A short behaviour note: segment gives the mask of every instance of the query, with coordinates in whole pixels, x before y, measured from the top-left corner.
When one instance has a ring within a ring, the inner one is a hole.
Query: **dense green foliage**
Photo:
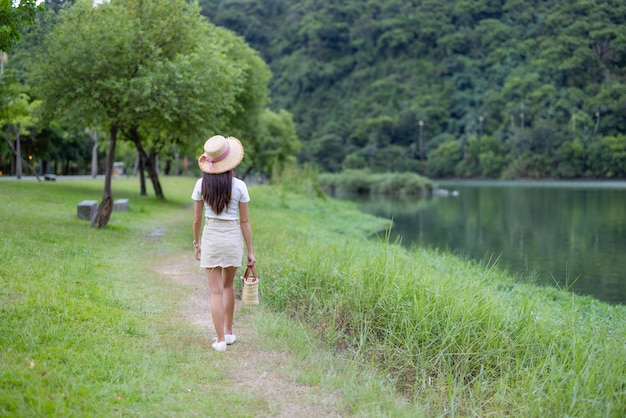
[[[365,170],[346,170],[341,173],[321,173],[318,178],[321,187],[332,194],[337,193],[346,193],[369,194],[395,195],[410,196],[430,194],[436,186],[432,181],[417,174],[409,172],[371,173]]]
[[[275,106],[288,109],[295,117],[303,147],[300,159],[317,163],[326,171],[367,167],[377,171],[414,171],[434,177],[622,177],[626,176],[626,31],[626,3],[615,0],[522,1],[464,0],[445,2],[430,0],[324,1],[316,0],[200,0],[203,12],[215,23],[236,31],[261,53],[275,74],[270,85]]]
[[[0,0],[0,53],[11,50],[16,43],[21,39],[23,29],[34,22],[36,13],[38,9],[35,0],[21,0],[17,1],[9,0]],[[0,57],[3,61],[5,57]]]
[[[216,132],[241,138],[247,152],[241,168],[260,171],[269,177],[277,169],[294,160],[300,148],[291,114],[283,110],[272,111],[267,106],[269,99],[268,82],[271,76],[268,66],[243,38],[224,28],[215,26],[201,16],[196,3],[183,1],[155,2],[127,0],[101,3],[96,7],[91,0],[68,1],[47,1],[47,9],[10,58],[9,75],[2,78],[2,84],[16,83],[29,93],[28,99],[41,101],[38,124],[21,136],[22,149],[40,172],[53,172],[57,174],[81,174],[88,170],[89,164],[98,165],[98,173],[107,172],[108,163],[99,165],[94,156],[102,158],[105,136],[114,145],[116,136],[129,143],[109,147],[115,154],[115,160],[125,162],[128,170],[138,159],[152,180],[156,195],[162,196],[158,181],[159,163],[167,173],[173,160],[186,156],[191,163],[197,158],[204,140]],[[13,151],[17,139],[7,137],[7,145],[0,145],[0,170],[13,175],[20,155]],[[0,105],[13,101],[9,88],[1,88]],[[11,125],[5,111],[0,117],[0,128]],[[190,164],[186,171],[195,169],[196,164]],[[63,161],[63,167],[50,163]]]

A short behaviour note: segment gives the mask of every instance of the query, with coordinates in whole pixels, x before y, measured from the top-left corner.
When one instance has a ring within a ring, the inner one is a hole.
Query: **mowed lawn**
[[[185,297],[185,289],[156,275],[151,268],[162,256],[188,249],[192,215],[186,208],[195,178],[173,178],[165,182],[168,201],[161,202],[151,197],[140,197],[138,179],[115,178],[113,182],[114,198],[129,198],[129,212],[113,212],[108,228],[96,229],[77,217],[77,204],[83,200],[101,200],[103,180],[69,180],[61,178],[57,182],[0,181],[0,349],[0,416],[213,416],[235,404],[243,415],[251,415],[256,403],[218,383],[222,373],[212,365],[204,341],[194,341],[196,334],[174,317]]]

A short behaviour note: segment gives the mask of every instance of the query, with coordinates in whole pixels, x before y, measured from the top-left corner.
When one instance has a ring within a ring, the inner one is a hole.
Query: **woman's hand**
[[[254,254],[249,252],[247,256],[248,260],[247,266],[250,267],[254,267],[254,266],[256,262],[254,255]]]
[[[201,248],[202,247],[199,246],[195,247],[195,256],[196,260],[200,261],[201,257]]]

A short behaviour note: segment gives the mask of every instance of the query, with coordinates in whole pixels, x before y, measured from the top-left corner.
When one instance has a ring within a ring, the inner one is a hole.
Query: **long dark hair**
[[[231,170],[218,174],[213,174],[203,173],[202,189],[202,195],[203,201],[209,205],[215,214],[219,215],[227,207],[230,202],[232,194],[232,187],[233,171]]]

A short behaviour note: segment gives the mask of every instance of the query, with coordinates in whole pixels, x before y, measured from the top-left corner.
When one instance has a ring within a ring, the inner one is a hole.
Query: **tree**
[[[39,177],[36,171],[28,161],[22,157],[21,135],[30,134],[32,129],[36,127],[37,119],[36,114],[41,102],[36,100],[32,100],[25,90],[25,88],[16,82],[12,82],[5,77],[2,77],[0,85],[3,93],[7,93],[2,98],[2,106],[0,110],[0,121],[7,129],[5,139],[15,158],[15,172],[17,179],[21,179],[22,173],[22,164],[23,160],[39,181]]]
[[[456,165],[461,161],[461,150],[460,141],[456,140],[447,140],[438,146],[429,156],[427,168],[427,175],[437,177],[450,177],[456,174]]]
[[[37,11],[43,10],[43,6],[36,6],[36,0],[21,0],[16,7],[13,0],[0,0],[0,52],[9,52],[22,37],[21,31],[27,26],[34,23]]]
[[[210,26],[201,20],[196,7],[182,0],[162,2],[120,0],[94,7],[87,1],[77,1],[75,5],[61,10],[58,22],[38,52],[31,79],[44,101],[47,114],[70,113],[85,126],[99,126],[104,121],[109,135],[109,146],[105,167],[105,182],[102,201],[92,224],[100,228],[107,225],[113,206],[111,179],[117,139],[120,134],[134,142],[149,169],[156,193],[163,197],[155,173],[154,158],[168,141],[193,138],[225,126],[229,115],[237,108],[235,97],[242,87],[239,78],[241,68],[229,61],[223,52],[226,48]]]
[[[171,146],[190,141],[197,142],[198,138],[206,138],[217,132],[239,137],[251,156],[255,155],[253,150],[259,149],[262,142],[266,140],[260,119],[269,95],[267,84],[271,74],[263,60],[241,38],[222,28],[207,25],[205,31],[197,34],[197,48],[187,55],[179,54],[170,61],[157,63],[152,70],[152,78],[146,82],[145,92],[151,92],[139,98],[135,120],[139,122],[123,133],[135,144],[157,191],[158,184],[155,157]],[[246,158],[242,166],[250,170],[258,159]],[[158,104],[147,108],[141,105],[146,99]]]
[[[28,26],[34,23],[37,11],[44,7],[38,7],[35,0],[21,0],[17,4],[12,0],[0,0],[0,78],[4,78],[4,67],[7,57],[6,52],[10,51],[22,37],[22,31]],[[31,124],[31,115],[24,114],[33,103],[29,104],[29,98],[19,91],[13,98],[8,96],[14,88],[4,88],[13,84],[12,80],[2,80],[2,94],[5,101],[3,108],[5,122],[12,132],[15,139],[15,144],[7,137],[7,142],[16,160],[17,177],[21,178],[21,163],[20,134]]]
[[[242,166],[248,173],[255,165],[261,166],[261,160],[253,152],[271,149],[272,144],[262,144],[268,138],[264,129],[265,106],[269,100],[269,93],[268,84],[271,77],[271,73],[266,63],[262,60],[257,51],[253,50],[243,39],[227,29],[217,27],[216,30],[224,41],[226,49],[225,53],[240,72],[236,80],[238,90],[235,97],[236,105],[228,116],[226,128],[229,134],[239,138],[247,150],[252,151],[247,154],[253,158],[244,158]],[[271,170],[265,173],[271,175]]]
[[[300,150],[301,144],[297,137],[295,125],[292,116],[289,112],[282,110],[276,113],[266,108],[261,115],[260,120],[260,125],[262,132],[262,138],[260,138],[260,144],[256,144],[245,151],[252,156],[247,173],[254,167],[258,167],[265,175],[271,175],[275,170],[279,175],[287,164],[296,162],[295,158]]]
[[[593,143],[590,148],[589,164],[593,174],[610,178],[622,178],[626,176],[626,135],[620,134],[621,135],[603,137],[601,140]]]
[[[73,4],[76,2],[73,0],[45,0],[44,4],[47,10],[53,10],[58,12],[62,7],[68,6]]]
[[[96,178],[98,173],[98,156],[99,140],[102,136],[102,134],[99,130],[95,129],[86,129],[85,131],[93,142],[92,149],[91,177]]]
[[[88,1],[80,1],[72,7],[61,11],[59,21],[47,38],[38,53],[31,79],[44,101],[46,114],[57,114],[63,111],[71,113],[86,126],[94,126],[100,120],[106,120],[110,142],[105,167],[105,182],[102,201],[92,222],[93,226],[102,227],[106,226],[113,208],[113,197],[111,187],[111,179],[117,136],[120,128],[126,121],[128,115],[123,111],[126,100],[129,82],[136,67],[132,61],[132,47],[129,43],[132,29],[123,15],[114,8],[106,6],[95,8]]]
[[[245,86],[246,78],[240,62],[231,59],[227,54],[230,45],[217,28],[198,22],[199,26],[186,54],[182,43],[177,53],[170,58],[145,63],[132,82],[135,93],[128,100],[128,111],[132,116],[129,123],[122,128],[122,134],[136,146],[142,166],[147,172],[153,185],[156,196],[165,199],[158,177],[157,158],[169,145],[211,136],[213,132],[222,131],[231,125],[230,120],[239,111],[244,114],[246,109],[237,100]],[[156,29],[143,28],[142,33],[146,33]],[[146,191],[143,183],[141,191]],[[147,35],[145,39],[154,39]]]

